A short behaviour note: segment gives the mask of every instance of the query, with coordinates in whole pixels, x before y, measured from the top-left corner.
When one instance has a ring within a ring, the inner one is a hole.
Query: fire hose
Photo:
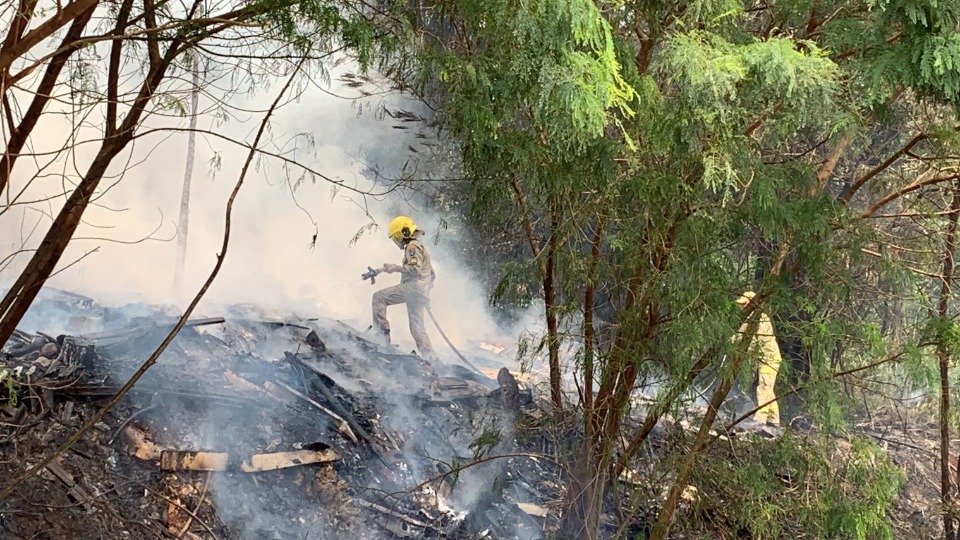
[[[454,345],[443,330],[440,325],[429,306],[425,306],[425,309],[442,337],[453,351],[463,362],[477,373],[483,376],[483,373],[466,358]]]

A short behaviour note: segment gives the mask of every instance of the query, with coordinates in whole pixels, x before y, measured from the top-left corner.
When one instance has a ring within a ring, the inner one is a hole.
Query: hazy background
[[[280,160],[258,156],[234,206],[231,240],[224,266],[198,311],[213,316],[224,303],[252,303],[277,310],[278,315],[326,316],[348,320],[363,330],[371,323],[370,302],[373,291],[399,281],[399,275],[381,275],[374,287],[359,278],[366,267],[400,262],[403,253],[386,237],[387,223],[397,213],[409,214],[428,235],[428,245],[438,277],[432,297],[433,310],[452,339],[515,339],[520,329],[498,329],[486,308],[486,298],[456,258],[452,230],[442,231],[434,244],[440,216],[428,214],[397,193],[380,198],[365,197],[307,178],[291,193],[301,171],[285,171]],[[183,286],[178,292],[173,286],[178,216],[187,145],[187,133],[158,132],[137,140],[132,152],[118,158],[110,172],[115,175],[129,162],[123,178],[104,178],[96,205],[92,205],[50,285],[90,296],[104,305],[138,302],[185,305],[212,269],[222,241],[225,204],[248,150],[210,135],[198,134],[192,187],[188,253]],[[358,91],[337,83],[337,77],[352,66],[347,64],[331,73],[332,82],[327,88],[307,87],[296,102],[288,103],[275,114],[269,128],[270,150],[281,153],[329,177],[363,190],[384,191],[363,174],[366,167],[379,166],[385,176],[397,176],[416,142],[411,131],[397,130],[391,117],[377,119],[377,107],[416,107],[397,96],[365,98],[359,102],[335,96],[357,97]],[[32,166],[21,159],[12,185],[15,194],[37,170],[45,170],[20,199],[33,203],[9,207],[0,217],[0,259],[23,246],[36,246],[70,189],[98,146],[88,143],[46,169],[40,158]],[[255,112],[237,113],[224,122],[222,114],[204,114],[197,126],[242,141],[251,142],[265,110],[283,83],[278,79],[269,88],[231,97],[230,106]],[[94,140],[100,135],[99,120],[91,117],[86,124],[63,108],[64,115],[46,114],[34,134],[33,152],[50,151],[71,138]],[[403,305],[388,310],[396,343],[413,348]],[[171,113],[169,117],[148,118],[145,129],[168,126],[186,128],[188,117]],[[0,273],[0,287],[7,287],[28,258],[22,254]],[[214,91],[200,98],[200,110],[212,111],[219,96]],[[430,322],[427,328],[439,353],[448,351]],[[179,89],[189,90],[189,81],[183,80]]]

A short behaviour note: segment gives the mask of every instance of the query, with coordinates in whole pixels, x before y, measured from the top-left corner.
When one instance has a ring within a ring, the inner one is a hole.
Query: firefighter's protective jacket
[[[401,284],[415,281],[419,281],[425,288],[425,292],[428,292],[435,279],[435,273],[432,266],[429,254],[426,249],[423,243],[418,239],[420,231],[414,234],[414,239],[409,241],[405,246],[401,272]]]

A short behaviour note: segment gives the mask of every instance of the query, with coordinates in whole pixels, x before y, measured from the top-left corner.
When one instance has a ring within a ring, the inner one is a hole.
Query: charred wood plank
[[[256,454],[243,459],[236,455],[224,452],[162,450],[160,458],[161,469],[165,471],[191,470],[196,471],[230,471],[255,472],[268,471],[320,463],[327,463],[339,460],[340,456],[331,449],[322,450],[300,450],[272,453]]]
[[[145,331],[167,331],[175,326],[176,320],[171,319],[148,325],[136,325],[120,329],[87,334],[78,337],[83,340],[95,343],[111,343],[118,340],[122,341]],[[201,318],[188,320],[183,327],[196,327],[217,324],[221,324],[225,322],[224,317],[215,317],[211,318]]]
[[[76,502],[82,504],[88,512],[93,510],[90,502],[91,498],[81,486],[77,485],[72,475],[66,471],[58,461],[53,461],[45,467],[68,488],[68,496]]]
[[[295,354],[285,354],[285,359],[300,368],[313,373],[320,379],[317,383],[310,385],[320,392],[327,401],[331,409],[338,415],[346,420],[354,432],[358,434],[368,442],[372,442],[372,438],[369,434],[355,419],[352,414],[340,407],[337,399],[330,390],[328,384],[335,384],[332,380],[310,361],[304,359]]]
[[[189,320],[185,323],[184,327],[194,327],[210,325],[219,324],[223,324],[226,320],[222,317],[213,317],[211,318],[202,318]]]
[[[238,463],[230,464],[230,455],[225,452],[193,451],[182,451],[165,449],[161,451],[160,460],[161,470],[168,471],[190,470],[199,471],[217,471],[236,470],[240,467]]]
[[[311,329],[310,327],[299,324],[283,321],[279,321],[257,320],[256,323],[262,325],[274,328],[289,327],[310,331]]]
[[[147,434],[143,431],[131,425],[127,425],[123,431],[129,446],[129,452],[136,457],[142,460],[149,461],[155,461],[161,458],[161,449],[148,439]]]
[[[248,472],[268,471],[297,466],[320,463],[329,463],[340,459],[339,455],[331,449],[323,450],[304,450],[265,454],[256,454],[250,457],[249,461],[241,463],[241,470]]]
[[[319,336],[315,330],[310,330],[309,334],[305,337],[304,342],[308,345],[318,353],[324,353],[327,349],[326,345]]]
[[[73,401],[67,401],[64,405],[63,410],[61,416],[61,423],[68,424],[72,416],[75,404]]]
[[[219,401],[232,406],[253,406],[261,408],[269,408],[269,406],[256,400],[237,395],[198,391],[194,392],[172,388],[164,388],[148,385],[142,387],[138,385],[131,389],[129,393],[153,393],[176,396],[184,398],[192,398],[200,400]],[[90,385],[79,384],[54,391],[61,395],[92,397],[106,397],[115,395],[121,386],[96,384]]]

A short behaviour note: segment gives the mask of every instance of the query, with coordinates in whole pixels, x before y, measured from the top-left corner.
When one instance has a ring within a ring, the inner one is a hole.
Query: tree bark
[[[940,457],[941,479],[941,497],[944,510],[943,519],[945,540],[957,540],[954,517],[952,508],[953,488],[950,472],[950,394],[949,365],[952,357],[945,337],[940,337],[937,347],[940,381]],[[958,218],[960,211],[960,182],[955,184],[943,256],[942,271],[942,282],[938,307],[938,314],[941,324],[952,324],[948,317],[950,300],[952,296],[952,284],[954,268],[954,253],[956,249],[956,237]]]
[[[154,365],[165,350],[182,329],[197,306],[219,274],[226,256],[230,241],[233,206],[245,179],[269,120],[277,108],[282,98],[286,94],[303,64],[302,60],[269,108],[260,124],[257,134],[251,145],[239,176],[227,201],[225,212],[225,218],[221,249],[213,268],[204,283],[184,311],[173,328],[157,348],[127,381],[117,393],[64,442],[51,453],[19,475],[15,477],[0,489],[0,500],[4,499],[27,480],[39,472],[74,445],[86,433],[95,425],[130,391],[144,374]]]
[[[113,36],[117,38],[111,43],[111,47],[108,70],[108,81],[106,111],[105,139],[114,136],[117,128],[117,119],[119,72],[124,41],[118,37],[123,35],[128,25],[128,20],[133,4],[133,0],[124,0],[118,12]]]
[[[100,0],[76,0],[56,11],[53,16],[22,36],[15,39],[7,46],[0,50],[0,73],[7,73],[14,61],[51,36],[62,27],[97,5]]]
[[[660,307],[655,297],[645,290],[647,267],[638,270],[629,282],[625,304],[620,316],[620,326],[611,351],[600,367],[600,384],[590,412],[585,420],[590,423],[589,432],[592,436],[583,440],[564,505],[565,514],[561,522],[561,537],[566,538],[598,538],[599,524],[603,501],[610,484],[614,450],[620,439],[623,417],[638,377],[640,364],[646,356],[660,324]],[[652,273],[658,273],[665,271],[677,230],[675,222],[665,232],[663,242],[652,255]],[[648,229],[648,236],[653,237],[653,231]]]
[[[656,402],[647,413],[644,422],[621,453],[611,473],[611,479],[617,479],[626,468],[629,461],[639,447],[647,438],[662,417],[682,394],[693,382],[696,377],[705,369],[713,355],[712,351],[700,357],[690,370],[689,376],[671,386],[664,398]]]
[[[719,409],[729,392],[745,357],[752,337],[756,334],[760,317],[760,310],[756,306],[748,316],[748,324],[746,333],[742,336],[737,353],[732,363],[730,372],[724,376],[719,388],[712,395],[705,415],[690,450],[684,455],[677,472],[677,476],[658,515],[657,521],[651,533],[650,540],[665,540],[671,526],[679,499],[693,471],[695,465],[700,455],[706,448],[710,441],[710,432],[718,414]]]
[[[584,393],[583,400],[585,437],[588,439],[592,437],[593,388],[594,384],[595,337],[594,320],[595,285],[598,278],[597,274],[601,253],[601,244],[603,237],[603,220],[597,224],[591,244],[591,256],[584,296]]]
[[[13,18],[12,24],[8,30],[0,51],[9,51],[14,45],[14,44],[22,38],[34,15],[37,3],[37,0],[21,0],[17,9],[16,14]],[[4,78],[7,74],[7,68],[3,72]]]
[[[586,415],[585,421],[590,423],[589,430],[591,437],[584,437],[580,450],[571,472],[564,507],[565,511],[560,526],[559,537],[565,539],[597,539],[599,534],[599,520],[608,479],[609,464],[612,454],[613,445],[617,439],[616,434],[611,437],[608,432],[615,425],[619,430],[619,423],[609,422],[615,408],[617,381],[621,378],[613,374],[628,372],[627,366],[634,360],[628,350],[629,344],[636,343],[640,334],[635,327],[640,323],[622,324],[616,336],[613,349],[601,371],[601,383],[591,412]],[[632,313],[640,301],[639,294],[641,280],[635,280],[629,290],[624,313]]]
[[[725,399],[732,385],[733,377],[725,377],[720,386],[711,398],[708,408],[694,441],[693,447],[684,457],[678,469],[677,477],[668,494],[667,498],[660,511],[657,521],[651,534],[650,540],[665,540],[672,524],[679,498],[689,479],[699,456],[706,447],[710,440],[709,433],[717,416],[719,408]],[[738,358],[734,363],[733,372],[738,372],[742,358]]]
[[[560,210],[558,201],[550,199],[550,227],[548,240],[546,246],[541,246],[534,233],[533,223],[524,193],[516,178],[510,178],[509,183],[519,210],[521,220],[533,258],[538,261],[545,250],[544,262],[537,262],[544,291],[549,373],[552,406],[558,411],[562,408],[561,376],[559,361],[559,352],[560,344],[556,305],[555,264],[559,238]]]
[[[560,342],[558,325],[555,274],[555,268],[558,244],[560,212],[559,204],[556,200],[552,200],[550,206],[551,218],[543,280],[546,317],[549,372],[551,399],[554,409],[559,412],[563,407],[560,364],[559,357]]]

